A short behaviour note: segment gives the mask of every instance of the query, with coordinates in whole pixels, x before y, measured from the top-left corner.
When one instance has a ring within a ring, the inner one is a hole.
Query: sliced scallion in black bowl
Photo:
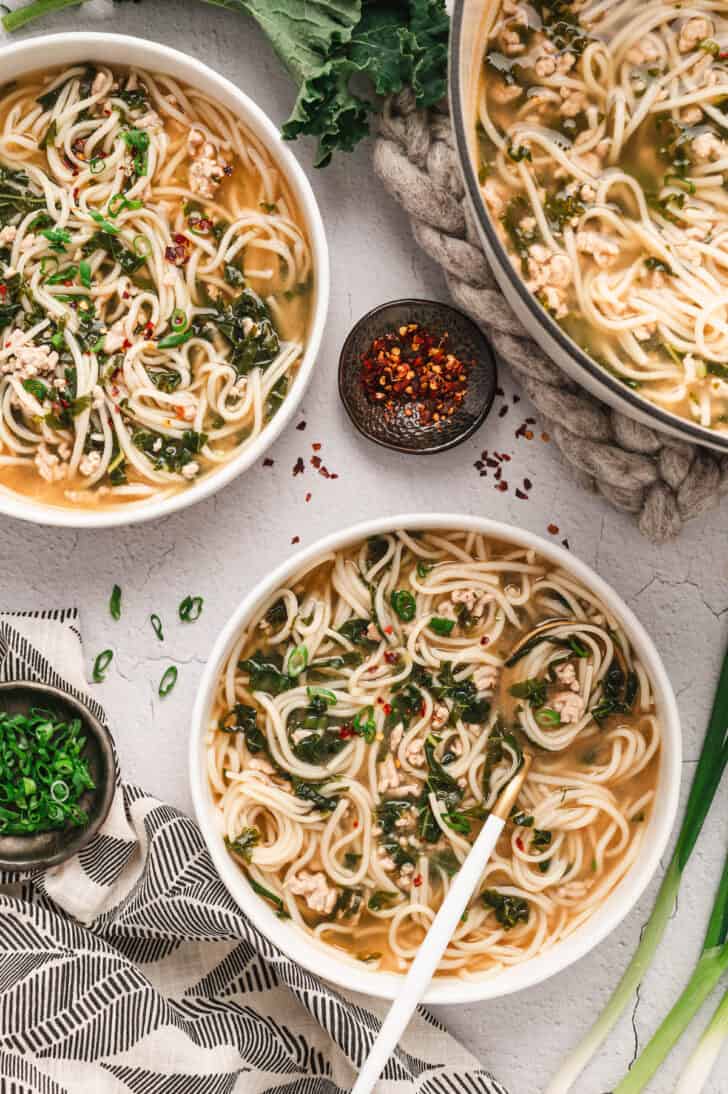
[[[112,741],[104,725],[80,702],[60,689],[33,682],[0,683],[0,870],[25,870],[59,864],[76,853],[93,838],[108,813],[115,787],[115,768]]]

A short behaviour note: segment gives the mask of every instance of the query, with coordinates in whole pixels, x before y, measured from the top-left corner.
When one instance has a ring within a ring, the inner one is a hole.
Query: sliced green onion
[[[359,710],[353,720],[353,727],[356,733],[361,736],[369,743],[374,742],[376,731],[376,725],[374,707],[370,705]]]
[[[133,247],[137,255],[141,255],[148,256],[152,251],[152,245],[148,237],[140,234],[135,237],[133,241]]]
[[[163,628],[161,618],[155,613],[150,616],[150,622],[157,638],[160,642],[164,640]]]
[[[407,590],[402,589],[393,591],[390,598],[391,604],[395,612],[402,621],[406,622],[410,622],[415,618],[416,610],[416,602],[414,596]]]
[[[56,802],[61,803],[68,799],[70,792],[68,785],[64,780],[57,779],[50,785],[50,793]]]
[[[160,697],[166,697],[174,687],[176,683],[178,675],[178,671],[176,666],[169,666],[164,673],[159,684],[158,693]]]
[[[116,620],[119,620],[121,616],[121,602],[122,592],[119,585],[114,584],[109,604],[110,615]]]
[[[110,198],[107,207],[107,214],[115,219],[122,211],[129,210],[136,210],[144,207],[143,201],[136,199],[127,199],[123,194],[117,193]]]
[[[97,656],[94,663],[92,677],[94,682],[99,683],[104,681],[107,669],[113,658],[113,651],[110,649],[106,649]]]
[[[46,255],[41,259],[40,268],[41,276],[44,278],[49,271],[52,273],[58,269],[59,265],[59,261],[54,255]]]
[[[306,670],[309,656],[307,647],[304,643],[294,648],[291,653],[288,661],[287,672],[289,676],[296,677]]]
[[[180,604],[178,610],[179,618],[184,622],[193,622],[198,620],[202,612],[204,601],[203,597],[197,596],[196,597],[186,596]]]
[[[183,329],[187,327],[188,323],[187,316],[184,310],[177,307],[173,312],[171,318],[171,324],[173,328],[178,329],[182,328]]]
[[[429,624],[430,629],[440,636],[446,637],[450,635],[455,625],[456,620],[453,620],[441,617],[431,617]]]
[[[92,174],[100,174],[104,169],[105,165],[105,161],[103,157],[93,157],[89,164],[89,169]]]
[[[89,214],[94,221],[101,226],[103,230],[113,235],[118,235],[119,231],[118,227],[99,213],[94,211],[89,211]]]
[[[158,349],[168,349],[175,348],[186,343],[193,337],[193,331],[190,329],[182,332],[168,335],[158,341],[157,346]]]
[[[92,273],[90,264],[87,261],[83,260],[79,264],[79,274],[82,285],[89,290],[92,284]]]
[[[337,704],[337,697],[332,691],[319,687],[313,686],[309,686],[306,688],[308,697],[312,699],[317,698],[321,698],[325,700],[328,705],[332,706]]]

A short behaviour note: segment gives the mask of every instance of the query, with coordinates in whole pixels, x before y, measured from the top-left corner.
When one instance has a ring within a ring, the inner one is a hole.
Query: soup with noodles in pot
[[[30,75],[0,90],[0,485],[48,504],[91,507],[137,502],[182,490],[236,455],[259,435],[283,401],[299,366],[306,339],[313,289],[310,246],[293,195],[268,152],[228,109],[205,94],[165,76],[136,69],[88,63]]]
[[[526,286],[561,327],[599,364],[662,409],[715,431],[728,432],[728,149],[725,104],[728,93],[728,6],[709,0],[692,3],[622,0],[493,0],[484,7],[484,50],[477,103],[477,143],[482,196],[495,226]]]
[[[439,967],[440,974],[470,976],[530,959],[581,926],[628,872],[642,845],[658,779],[661,734],[650,681],[619,623],[595,595],[564,570],[529,550],[468,531],[397,532],[328,553],[268,596],[245,626],[220,679],[206,740],[208,781],[226,845],[260,898],[327,946],[378,969],[406,972],[454,876],[498,796],[521,765],[525,749],[534,756],[531,769],[492,858]]]

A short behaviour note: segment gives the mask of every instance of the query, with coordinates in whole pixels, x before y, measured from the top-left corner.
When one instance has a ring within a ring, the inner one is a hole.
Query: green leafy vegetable
[[[251,862],[253,849],[259,844],[261,836],[259,829],[253,826],[245,827],[233,841],[226,837],[225,842],[228,849],[241,857],[247,862]]]
[[[180,439],[171,437],[148,430],[137,429],[132,434],[132,441],[147,457],[156,469],[179,472],[196,457],[207,442],[207,435],[190,430],[185,431]]]
[[[247,658],[239,663],[239,668],[250,675],[249,686],[251,691],[261,691],[276,695],[290,689],[293,683],[289,675],[282,672],[282,659],[279,655],[271,654],[266,654],[256,651]]]
[[[354,732],[363,737],[369,743],[374,742],[376,731],[376,723],[374,713],[374,709],[371,705],[365,707],[358,711],[353,720],[352,725]]]
[[[149,133],[145,130],[133,129],[129,129],[121,134],[124,141],[132,151],[132,159],[134,170],[137,176],[143,176],[147,174],[148,168],[148,152],[150,141]]]
[[[138,270],[146,262],[147,254],[137,254],[125,247],[119,238],[110,232],[98,230],[83,244],[82,251],[84,255],[90,255],[97,251],[105,251],[121,266],[122,272],[130,276]]]
[[[511,685],[509,692],[513,697],[525,699],[532,707],[537,708],[542,706],[545,702],[547,686],[545,682],[534,678],[530,678]]]
[[[482,895],[482,901],[486,907],[493,909],[498,923],[506,930],[510,930],[519,923],[528,923],[530,911],[528,902],[522,898],[501,893],[496,890],[491,889],[485,891]]]
[[[259,883],[248,874],[247,878],[251,886],[256,893],[274,905],[277,910],[278,917],[282,919],[288,919],[290,916],[286,909],[282,899]]]
[[[292,788],[294,795],[313,804],[315,808],[321,812],[330,812],[335,808],[339,801],[339,797],[335,795],[326,795],[321,793],[321,788],[322,784],[318,784],[307,782],[296,777],[292,779]]]

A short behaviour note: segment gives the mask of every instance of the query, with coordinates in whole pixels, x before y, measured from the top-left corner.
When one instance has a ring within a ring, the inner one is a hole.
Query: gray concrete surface
[[[505,394],[480,432],[457,450],[433,459],[396,457],[365,442],[352,432],[335,391],[338,349],[353,321],[375,304],[404,294],[446,298],[440,273],[416,248],[404,217],[371,175],[368,146],[320,171],[312,170],[312,146],[299,143],[295,150],[312,179],[328,233],[333,267],[330,319],[316,373],[296,421],[307,421],[305,431],[289,430],[268,453],[275,466],[256,468],[208,501],[169,519],[140,527],[91,533],[45,529],[5,519],[0,524],[3,607],[81,606],[89,667],[98,651],[111,645],[116,657],[106,682],[95,690],[109,713],[126,776],[180,807],[189,808],[186,759],[189,714],[204,661],[214,639],[238,599],[269,567],[291,555],[296,534],[303,544],[359,518],[408,510],[448,510],[491,515],[548,536],[547,525],[556,524],[574,552],[614,585],[651,632],[671,674],[684,722],[686,785],[694,767],[726,636],[728,557],[725,532],[728,504],[689,526],[677,543],[656,549],[640,537],[631,520],[575,487],[552,446],[539,438],[516,440],[515,429],[532,411],[524,398],[514,406],[511,378],[503,376]],[[634,947],[654,894],[655,884],[626,923],[584,960],[540,987],[488,1005],[440,1008],[440,1016],[515,1094],[539,1094],[562,1056],[598,1012]],[[279,123],[287,116],[294,89],[254,25],[242,17],[192,1],[151,0],[112,8],[106,0],[94,0],[82,9],[47,19],[40,30],[106,29],[149,37],[194,54],[236,82]],[[638,997],[577,1089],[580,1094],[601,1094],[611,1088],[668,1007],[696,958],[723,857],[728,827],[728,795],[723,788],[686,876],[678,914]],[[508,492],[501,493],[472,466],[484,447],[511,454]],[[697,1032],[696,1025],[649,1088],[653,1094],[670,1091]],[[340,477],[328,482],[308,467],[303,476],[291,477],[297,456],[309,460],[312,442],[321,442],[323,462]],[[176,606],[187,593],[205,596],[204,614],[194,626],[175,623]],[[158,699],[157,684],[170,659],[179,666],[179,682],[168,700]],[[114,582],[123,586],[124,608],[121,622],[111,621],[106,604]],[[728,1061],[725,1054],[709,1094],[728,1093]],[[166,641],[161,647],[147,622],[151,611],[165,620]],[[534,483],[527,502],[513,496],[525,476]]]

